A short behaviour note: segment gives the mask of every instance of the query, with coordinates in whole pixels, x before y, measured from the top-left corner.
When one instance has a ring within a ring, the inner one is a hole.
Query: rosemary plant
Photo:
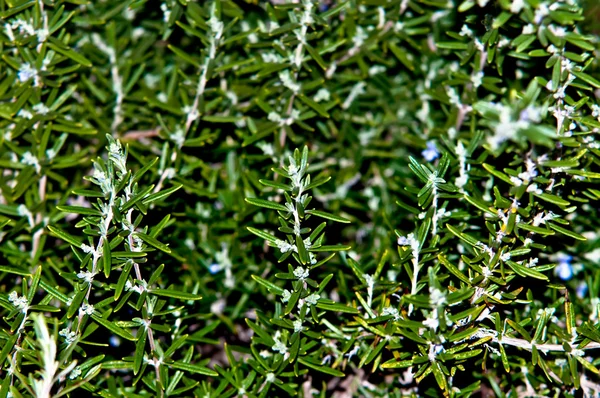
[[[54,396],[335,397],[599,396],[600,390],[600,217],[599,210],[600,53],[599,6],[594,0],[169,0],[159,1],[5,0],[0,5],[0,397]]]

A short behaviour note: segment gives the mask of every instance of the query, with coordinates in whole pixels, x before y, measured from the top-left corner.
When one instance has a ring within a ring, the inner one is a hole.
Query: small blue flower
[[[434,141],[428,141],[426,144],[426,149],[422,151],[422,156],[429,162],[433,161],[434,160],[439,157],[440,154],[438,150]]]
[[[554,270],[561,279],[566,281],[571,279],[573,275],[573,268],[571,264],[572,256],[563,253],[559,253],[557,257],[558,265]]]
[[[582,282],[577,286],[576,291],[576,296],[581,299],[583,299],[587,293],[588,289],[587,283],[586,282]]]
[[[410,245],[410,241],[406,238],[408,237],[400,236],[397,241],[398,245],[402,246],[406,246]]]
[[[121,343],[121,342],[120,338],[114,335],[112,335],[109,340],[109,345],[113,347],[119,347]]]
[[[214,275],[215,274],[221,271],[221,265],[217,263],[214,263],[209,266],[209,272]]]

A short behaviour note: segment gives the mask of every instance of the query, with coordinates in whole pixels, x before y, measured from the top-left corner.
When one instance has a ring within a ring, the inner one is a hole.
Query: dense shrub
[[[0,397],[118,396],[321,396],[483,396],[598,396],[600,392],[600,270],[599,163],[600,95],[598,6],[595,1],[492,0],[190,1],[1,0],[0,127]]]

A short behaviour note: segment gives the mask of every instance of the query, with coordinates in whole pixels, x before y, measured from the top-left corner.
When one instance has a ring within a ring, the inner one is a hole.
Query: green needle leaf
[[[245,198],[245,201],[253,205],[266,208],[280,211],[285,212],[289,212],[289,210],[284,206],[280,204],[273,202],[261,199],[255,198]]]
[[[325,212],[317,210],[309,210],[305,213],[309,214],[326,219],[333,221],[344,223],[350,223],[351,221],[345,218]]]
[[[183,300],[199,300],[203,298],[196,294],[189,293],[177,290],[165,289],[151,289],[149,293],[160,296],[165,297],[175,298]]]
[[[166,245],[160,242],[155,238],[145,234],[136,231],[135,235],[141,239],[146,243],[158,249],[167,253],[171,253],[171,252],[170,248]]]

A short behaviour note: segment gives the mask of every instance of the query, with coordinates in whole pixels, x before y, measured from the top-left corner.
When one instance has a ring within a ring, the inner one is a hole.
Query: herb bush
[[[121,396],[268,397],[298,395],[306,397],[495,396],[598,396],[600,392],[600,287],[599,146],[595,139],[600,128],[599,7],[595,1],[492,0],[174,1],[1,0],[0,91],[0,397]]]

